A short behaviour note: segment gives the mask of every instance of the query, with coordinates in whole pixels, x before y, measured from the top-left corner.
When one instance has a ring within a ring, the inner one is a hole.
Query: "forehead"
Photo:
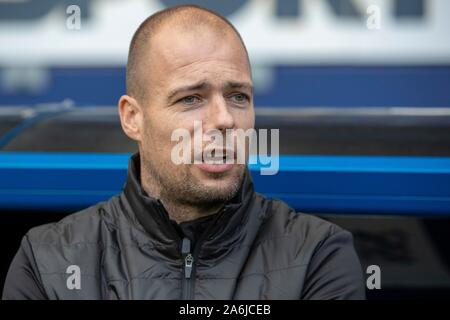
[[[237,35],[230,31],[214,30],[204,27],[198,27],[192,30],[185,30],[175,27],[170,28],[166,27],[156,34],[151,43],[151,49],[149,53],[149,62],[151,66],[151,81],[167,85],[167,82],[172,82],[196,80],[198,77],[229,78],[228,80],[239,80],[251,82],[250,67],[248,63],[247,55]]]

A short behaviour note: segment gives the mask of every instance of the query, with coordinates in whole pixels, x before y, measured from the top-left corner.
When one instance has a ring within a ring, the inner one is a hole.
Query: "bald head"
[[[174,220],[178,221],[218,210],[224,202],[234,197],[242,182],[246,168],[244,164],[225,164],[221,167],[205,167],[203,163],[177,163],[172,156],[179,145],[173,138],[182,131],[184,138],[188,135],[192,139],[183,139],[181,144],[186,145],[187,140],[195,142],[186,151],[182,151],[183,156],[198,159],[198,152],[194,149],[198,139],[192,140],[200,125],[203,138],[199,145],[205,145],[204,135],[213,132],[220,133],[246,131],[254,127],[253,84],[248,55],[240,36],[229,22],[213,12],[194,6],[181,6],[171,8],[154,14],[143,22],[136,32],[131,43],[127,68],[127,94],[121,96],[118,106],[122,129],[132,139],[137,141],[141,158],[141,183],[147,194],[160,199],[166,208],[180,216]],[[249,149],[246,145],[239,144],[241,148]]]
[[[249,69],[250,65],[247,50],[240,35],[233,25],[225,18],[210,10],[196,6],[190,5],[183,5],[181,6],[171,7],[156,13],[147,18],[139,27],[136,31],[132,39],[129,50],[126,77],[127,94],[138,99],[144,98],[146,94],[146,88],[150,85],[146,76],[151,70],[151,63],[158,63],[158,61],[149,61],[150,52],[156,44],[154,40],[161,31],[165,29],[167,30],[202,34],[207,32],[216,34],[221,39],[232,39],[238,42],[246,56]]]

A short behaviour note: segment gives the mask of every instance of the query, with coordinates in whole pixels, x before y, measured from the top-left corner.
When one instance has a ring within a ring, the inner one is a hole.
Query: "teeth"
[[[208,153],[207,154],[211,157],[205,158],[205,153],[202,153],[201,157],[201,161],[204,163],[213,164],[224,164],[228,161],[232,161],[235,159],[234,154],[225,152],[226,151],[220,152],[222,153],[219,157],[219,152],[216,153],[216,150],[212,150]],[[218,154],[217,155],[217,156],[214,155]]]
[[[224,159],[208,159],[207,161],[203,161],[209,164],[222,164],[224,163]]]

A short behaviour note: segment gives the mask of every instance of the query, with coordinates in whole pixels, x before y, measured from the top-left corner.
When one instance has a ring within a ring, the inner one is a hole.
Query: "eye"
[[[239,103],[241,104],[246,102],[249,101],[249,97],[246,94],[242,93],[236,93],[231,96],[232,100],[234,100],[234,102]]]
[[[200,100],[197,96],[191,95],[180,99],[179,102],[180,102],[187,105],[193,105],[199,102]]]

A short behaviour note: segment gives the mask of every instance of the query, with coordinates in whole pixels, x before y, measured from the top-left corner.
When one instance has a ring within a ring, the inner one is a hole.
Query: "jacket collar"
[[[129,161],[127,180],[124,189],[125,198],[138,221],[143,227],[149,236],[151,241],[159,243],[159,247],[165,247],[169,250],[178,250],[181,240],[180,236],[170,219],[168,214],[160,200],[149,196],[143,189],[140,182],[140,153],[134,153]],[[204,237],[206,246],[216,253],[218,253],[217,246],[226,249],[227,244],[232,244],[239,236],[247,222],[250,214],[249,207],[254,200],[255,194],[251,177],[249,170],[246,168],[244,180],[241,187],[235,197],[226,203],[207,227]],[[203,252],[204,255],[208,255],[208,252]]]

